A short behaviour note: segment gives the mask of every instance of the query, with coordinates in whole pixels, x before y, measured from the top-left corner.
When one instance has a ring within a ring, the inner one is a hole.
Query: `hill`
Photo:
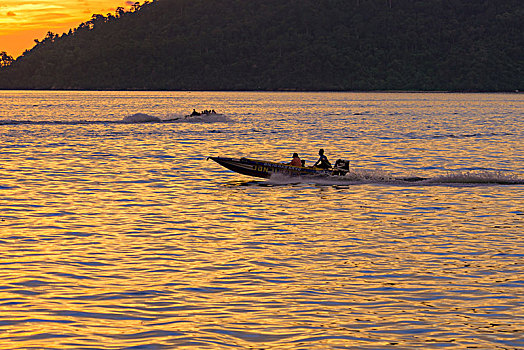
[[[61,36],[51,33],[13,62],[7,61],[0,65],[0,89],[54,89],[235,90],[424,90],[471,91],[513,91],[524,87],[524,2],[520,0],[158,0],[143,5],[135,4],[129,11],[119,8],[115,14],[94,15],[91,20]]]

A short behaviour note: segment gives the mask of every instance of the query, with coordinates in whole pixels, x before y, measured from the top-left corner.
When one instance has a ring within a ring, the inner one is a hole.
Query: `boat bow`
[[[331,173],[323,169],[311,167],[302,167],[292,166],[284,163],[280,163],[244,158],[209,157],[207,158],[216,162],[222,166],[228,169],[241,174],[251,176],[265,178],[269,178],[274,174],[280,174],[286,176],[298,176],[325,175]]]

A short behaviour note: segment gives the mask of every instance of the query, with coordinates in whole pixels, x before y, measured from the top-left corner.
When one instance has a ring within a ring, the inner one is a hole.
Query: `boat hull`
[[[216,162],[226,168],[233,171],[244,175],[263,178],[269,178],[273,175],[278,174],[286,176],[322,176],[331,175],[333,172],[324,169],[312,167],[298,167],[280,163],[243,158],[210,157],[208,158]]]

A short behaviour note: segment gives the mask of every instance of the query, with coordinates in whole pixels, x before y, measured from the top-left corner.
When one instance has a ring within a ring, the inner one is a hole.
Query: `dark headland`
[[[524,0],[157,0],[141,5],[137,3],[129,10],[119,8],[114,14],[94,15],[91,20],[63,35],[50,34],[14,61],[4,52],[0,57],[0,89],[163,90],[285,90],[296,91],[315,90],[344,91],[353,90],[482,91],[507,91],[524,90]]]

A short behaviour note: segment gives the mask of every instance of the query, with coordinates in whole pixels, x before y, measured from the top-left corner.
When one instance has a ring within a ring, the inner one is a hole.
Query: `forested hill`
[[[5,54],[0,66],[0,89],[96,89],[215,90],[436,90],[459,91],[511,91],[524,89],[524,0],[157,0],[140,6],[137,2],[129,11],[119,8],[115,14],[93,15],[92,20],[61,36],[50,34],[12,63]]]

